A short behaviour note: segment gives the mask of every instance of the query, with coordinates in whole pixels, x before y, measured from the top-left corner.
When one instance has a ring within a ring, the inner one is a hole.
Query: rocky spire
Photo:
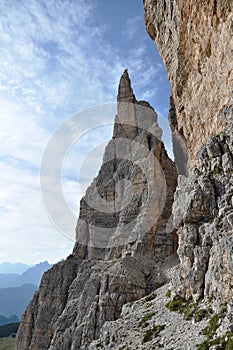
[[[118,89],[118,93],[117,100],[119,102],[135,102],[136,100],[133,90],[131,86],[131,81],[127,69],[125,69],[125,70],[121,77]]]
[[[172,212],[173,194],[176,188],[176,169],[174,164],[168,157],[160,138],[161,131],[157,123],[157,113],[144,101],[137,101],[134,95],[127,69],[120,79],[118,94],[118,103],[113,138],[106,147],[101,168],[97,177],[93,180],[80,204],[80,213],[76,229],[76,243],[72,254],[64,261],[57,264],[44,275],[40,288],[23,315],[17,335],[17,350],[33,350],[47,349],[51,350],[68,349],[90,350],[90,342],[99,337],[100,331],[105,322],[119,318],[123,305],[143,297],[165,282],[164,261],[172,256],[176,249],[176,232],[167,232],[166,228]]]

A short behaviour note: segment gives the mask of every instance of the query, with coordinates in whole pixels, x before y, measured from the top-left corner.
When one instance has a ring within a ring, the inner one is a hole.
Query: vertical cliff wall
[[[202,297],[219,297],[226,301],[233,297],[233,256],[232,252],[233,240],[233,205],[232,201],[233,187],[233,117],[232,98],[233,76],[232,70],[233,38],[233,0],[195,0],[191,1],[179,0],[144,0],[146,25],[149,34],[156,44],[165,64],[172,87],[171,105],[169,118],[173,133],[175,157],[181,173],[188,176],[180,176],[173,206],[174,225],[178,228],[179,244],[178,252],[180,259],[180,270],[173,279],[173,292],[183,294],[187,299],[192,298],[196,300]],[[186,169],[189,157],[189,175]]]
[[[173,198],[177,183],[177,174],[175,165],[168,157],[161,139],[161,130],[157,123],[157,114],[147,101],[136,101],[127,70],[121,77],[118,92],[117,115],[115,121],[113,137],[106,148],[99,174],[93,181],[81,202],[77,229],[76,243],[72,255],[45,273],[38,291],[24,313],[17,336],[17,349],[50,350],[87,349],[91,341],[98,338],[104,322],[115,320],[119,317],[124,304],[141,298],[166,282],[165,270],[168,265],[167,259],[173,263],[176,259],[177,240],[176,231],[170,229]]]
[[[165,0],[161,1],[153,0],[144,0],[146,25],[148,33],[155,42],[167,69],[168,76],[172,86],[172,98],[175,106],[176,118],[174,112],[171,122],[175,130],[174,136],[183,139],[189,152],[191,164],[193,165],[196,158],[196,154],[202,145],[207,142],[208,138],[216,135],[223,131],[232,117],[232,93],[233,79],[232,64],[233,16],[232,12],[233,6],[232,0]]]

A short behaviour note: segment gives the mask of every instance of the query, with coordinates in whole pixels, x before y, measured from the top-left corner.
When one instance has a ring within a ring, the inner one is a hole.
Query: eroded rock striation
[[[23,315],[17,338],[17,349],[48,349],[52,350],[87,349],[90,342],[99,337],[102,326],[107,321],[114,321],[120,316],[123,304],[142,298],[166,282],[165,272],[169,261],[173,264],[177,245],[176,230],[169,230],[174,192],[177,184],[177,174],[175,165],[168,157],[161,139],[161,130],[157,123],[157,115],[153,108],[146,101],[136,101],[127,70],[121,78],[118,93],[117,115],[112,139],[106,148],[101,169],[98,175],[93,181],[81,202],[80,213],[76,229],[77,235],[73,254],[64,261],[56,265],[44,275],[39,289]]]
[[[192,167],[195,162],[197,152],[200,148],[211,136],[215,136],[225,129],[231,117],[233,75],[232,71],[233,37],[233,16],[232,12],[233,6],[232,0],[166,0],[162,1],[152,0],[144,0],[146,28],[149,34],[156,44],[167,69],[168,76],[172,86],[172,97],[176,113],[176,117],[170,120],[174,130],[174,136],[184,140],[190,156],[190,163]]]

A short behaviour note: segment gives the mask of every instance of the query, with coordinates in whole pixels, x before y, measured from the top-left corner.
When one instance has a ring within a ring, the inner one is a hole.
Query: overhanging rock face
[[[193,168],[196,159],[196,155],[201,146],[206,143],[209,138],[215,136],[225,129],[232,116],[232,86],[233,78],[232,63],[233,31],[232,27],[233,13],[233,0],[163,0],[144,0],[146,25],[148,33],[156,44],[166,67],[169,79],[172,86],[172,93],[176,114],[176,118],[171,121],[173,126],[176,131],[174,136],[180,137],[185,141],[190,157],[190,164]]]
[[[161,139],[161,130],[157,123],[157,114],[147,101],[136,101],[127,70],[121,77],[118,93],[117,115],[115,121],[113,137],[106,148],[101,168],[97,177],[95,178],[81,201],[79,217],[76,230],[76,243],[72,255],[45,273],[40,288],[24,313],[17,337],[17,349],[58,349],[87,349],[92,340],[98,338],[101,328],[105,322],[117,319],[120,315],[123,304],[141,298],[166,282],[165,270],[168,266],[167,258],[172,265],[176,260],[177,238],[171,223],[172,204],[177,178],[176,167],[168,157]]]

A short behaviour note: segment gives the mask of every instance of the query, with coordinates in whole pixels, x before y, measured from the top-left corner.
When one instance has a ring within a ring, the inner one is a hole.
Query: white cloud
[[[0,246],[4,249],[0,253],[0,260],[6,260],[10,258],[11,261],[15,261],[22,260],[28,263],[34,263],[33,254],[39,251],[41,260],[49,259],[52,263],[70,253],[73,242],[69,241],[56,231],[48,219],[42,205],[39,187],[39,177],[36,175],[18,167],[18,164],[6,164],[0,161],[0,182],[2,186],[0,203],[1,213],[0,232],[1,230],[0,241]]]

